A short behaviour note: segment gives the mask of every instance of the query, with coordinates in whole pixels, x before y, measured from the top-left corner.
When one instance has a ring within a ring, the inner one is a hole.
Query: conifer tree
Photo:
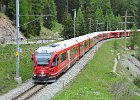
[[[88,33],[89,29],[89,20],[88,19],[93,17],[92,12],[91,14],[92,8],[91,10],[92,2],[89,0],[80,0],[80,6],[84,16],[85,24],[85,33]]]
[[[115,17],[113,13],[114,12],[110,12],[108,16],[108,20],[109,18],[108,23],[110,31],[115,30],[116,30],[115,27],[116,27],[115,24]]]
[[[12,21],[16,19],[16,0],[8,0],[7,3],[7,7],[6,14]]]
[[[37,15],[42,15],[42,8],[43,10],[42,5],[43,5],[41,1],[35,0],[30,0],[29,3],[30,4],[29,7],[30,7],[29,10],[29,15],[34,15],[34,16],[30,16],[29,19],[29,20],[34,22],[28,24],[28,29],[30,29],[26,32],[29,32],[26,34],[30,34],[34,36],[40,35],[41,25],[41,20],[38,18],[41,16],[36,16]],[[35,19],[39,19],[37,20]],[[32,20],[34,20],[36,21],[34,21]]]
[[[80,5],[80,1],[78,0],[68,0],[68,10],[70,14],[71,12],[71,15],[74,15],[73,9],[76,9],[78,11]]]
[[[29,18],[30,20],[29,16],[20,16],[20,27],[21,25],[20,29],[22,32],[22,34],[23,32],[25,36],[28,37],[27,31],[28,29],[28,25],[26,25],[29,21],[30,22]],[[28,12],[30,12],[26,9],[29,9],[28,2],[27,0],[20,0],[20,8],[19,6],[20,10],[20,15],[29,15]],[[29,24],[30,24],[31,23],[29,23]]]
[[[46,15],[50,14],[48,15],[51,15],[46,18],[44,18],[44,24],[43,25],[48,28],[51,29],[55,26],[55,22],[57,22],[57,15],[56,6],[54,2],[54,0],[47,0],[46,4],[44,6],[44,14]]]
[[[63,23],[64,27],[64,29],[62,33],[63,38],[65,39],[69,39],[74,37],[73,25],[73,21],[70,13],[66,13],[64,23],[63,21],[64,25]]]
[[[103,31],[104,29],[104,23],[105,21],[102,9],[101,8],[97,8],[95,12],[95,17],[93,18],[97,19],[95,20],[99,22],[95,24],[98,24],[98,27],[95,28],[98,28],[98,31]]]
[[[65,17],[65,13],[67,10],[67,0],[55,0],[56,8],[58,17],[57,15],[57,19],[59,23],[63,23],[64,17]]]
[[[86,34],[85,29],[85,23],[83,14],[81,10],[81,8],[79,8],[76,19],[76,36],[78,36]]]

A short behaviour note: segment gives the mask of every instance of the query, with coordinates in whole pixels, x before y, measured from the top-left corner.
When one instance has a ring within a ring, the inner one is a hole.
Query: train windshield
[[[53,53],[40,53],[36,52],[36,55],[37,65],[49,65],[50,61],[51,58]]]

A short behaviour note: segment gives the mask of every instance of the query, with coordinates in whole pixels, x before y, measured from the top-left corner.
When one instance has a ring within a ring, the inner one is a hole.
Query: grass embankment
[[[12,89],[16,87],[17,85],[15,81],[14,80],[15,75],[16,71],[16,58],[15,53],[16,49],[16,45],[11,44],[9,45],[0,45],[0,95],[7,92]],[[39,46],[43,45],[43,46],[48,44],[25,44],[27,45],[23,44],[25,45],[20,45],[21,50],[22,48],[22,53],[20,53],[20,75],[22,78],[23,82],[24,82],[28,79],[32,77],[33,71],[33,67],[34,65],[32,59],[31,61],[31,57],[34,50],[35,51]]]
[[[121,72],[123,68],[119,62],[117,68],[117,73],[121,75],[116,75],[116,74],[112,72],[114,64],[114,59],[116,56],[118,52],[122,54],[125,53],[121,47],[124,45],[120,45],[124,42],[120,40],[117,40],[118,44],[118,51],[114,50],[114,41],[108,42],[103,45],[97,52],[95,56],[93,58],[87,65],[84,70],[82,70],[80,74],[76,77],[70,85],[66,87],[63,91],[53,98],[55,100],[99,100],[97,99],[104,100],[115,100],[113,99],[122,100],[136,100],[140,97],[134,95],[131,90],[135,90],[136,87],[135,87],[133,83],[129,82],[128,81],[126,76],[122,73],[119,72]]]

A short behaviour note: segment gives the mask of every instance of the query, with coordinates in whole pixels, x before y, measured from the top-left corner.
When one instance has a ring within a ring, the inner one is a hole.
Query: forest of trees
[[[129,17],[128,21],[133,23],[128,24],[126,28],[131,28],[135,24],[138,28],[140,25],[140,0],[19,0],[20,2],[20,15],[52,15],[47,17],[46,21],[46,17],[38,16],[20,16],[20,29],[25,36],[29,38],[31,36],[29,35],[38,36],[40,35],[41,26],[47,27],[45,28],[51,29],[55,27],[55,23],[59,23],[63,25],[64,29],[61,33],[60,35],[66,39],[68,38],[72,38],[73,36],[73,18],[74,14],[73,9],[76,9],[76,36],[77,36],[85,34],[96,31],[114,30],[119,29],[124,29],[124,25],[120,22],[124,22],[124,18],[121,17],[125,15],[125,11],[127,10],[129,15],[134,16],[130,18]],[[15,21],[16,12],[15,9],[16,4],[16,0],[0,0],[0,2],[1,12],[5,13],[12,21]],[[30,22],[32,21],[33,22],[29,24],[25,24]],[[39,19],[35,21],[34,21],[35,19]],[[43,18],[38,18],[38,17],[42,17]]]

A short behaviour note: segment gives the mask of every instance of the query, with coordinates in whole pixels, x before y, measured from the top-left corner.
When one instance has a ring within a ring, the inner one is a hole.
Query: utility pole
[[[98,25],[105,24],[103,23],[99,23],[97,19],[96,21],[96,33],[98,30]]]
[[[107,23],[107,27],[106,31],[108,31],[108,20]]]
[[[106,26],[106,31],[108,31],[108,11],[106,11],[107,21],[106,19],[107,28]]]
[[[22,82],[22,80],[19,74],[19,65],[20,61],[19,58],[20,54],[19,56],[20,52],[19,43],[19,0],[16,0],[16,72],[15,81],[19,84],[23,83]]]
[[[96,20],[96,33],[98,30],[98,20]]]
[[[134,16],[128,16],[128,13],[126,9],[125,14],[125,16],[121,16],[125,18],[125,22],[120,22],[123,23],[124,23],[124,33],[125,31],[124,38],[124,48],[126,51],[126,41],[127,43],[126,39],[126,35],[127,25],[129,23],[133,23],[131,22],[126,21],[129,20],[126,18],[132,17]]]
[[[68,12],[68,0],[67,1],[67,14]]]
[[[89,18],[88,17],[89,21],[89,33],[91,33],[91,20],[93,19]]]
[[[76,18],[76,9],[73,9],[74,13],[74,39],[75,37],[75,30],[76,24],[75,26]]]

